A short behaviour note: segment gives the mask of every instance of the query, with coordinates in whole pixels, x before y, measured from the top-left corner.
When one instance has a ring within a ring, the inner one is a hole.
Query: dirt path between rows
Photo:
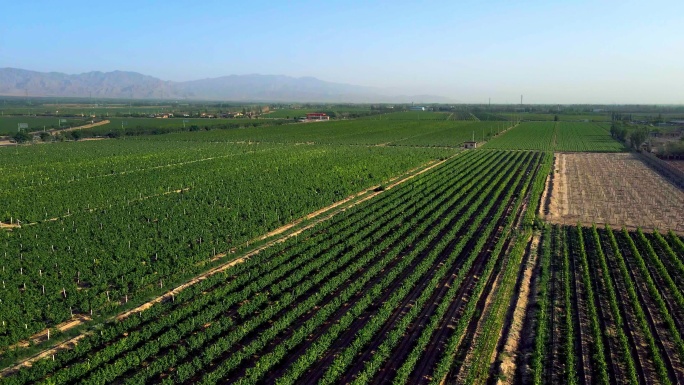
[[[511,385],[515,383],[515,373],[517,369],[517,359],[521,339],[521,335],[529,302],[531,298],[530,293],[530,286],[533,272],[537,263],[538,255],[537,251],[540,241],[540,234],[535,234],[531,240],[530,255],[527,261],[523,275],[519,293],[516,303],[510,330],[508,335],[502,352],[498,353],[501,360],[499,369],[502,376],[498,376],[497,385]]]
[[[98,122],[64,129],[53,129],[48,131],[52,134],[60,132],[67,132],[84,129],[87,129],[99,126],[105,125],[110,123],[109,119]],[[18,144],[8,140],[0,140],[0,146],[13,146]],[[105,138],[83,138],[82,140],[99,140]],[[44,131],[35,131],[30,134],[37,134]]]
[[[314,220],[313,222],[299,228],[295,231],[269,241],[238,258],[210,270],[177,287],[168,293],[158,297],[136,308],[116,316],[116,320],[121,320],[131,315],[145,310],[157,303],[170,299],[184,289],[220,272],[245,261],[262,251],[276,244],[281,243],[331,218],[340,212],[349,209],[409,180],[447,161],[446,160],[430,163],[418,172],[414,169],[400,177],[383,190],[375,191],[379,186],[375,186],[348,197],[307,215],[268,233],[249,243],[257,242],[281,235],[308,220]],[[225,257],[228,253],[219,253],[211,259],[216,260]]]
[[[55,132],[67,132],[91,128],[108,124],[111,122],[108,120],[104,120],[99,122],[83,125],[81,126],[71,127],[71,128],[55,130]]]
[[[32,226],[36,225],[40,223],[48,222],[52,222],[69,217],[77,213],[76,212],[72,213],[70,212],[59,217],[55,217],[43,220],[39,222],[32,222],[20,224],[21,223],[8,223],[0,222],[0,228],[8,228],[6,229],[20,228],[23,226]],[[180,193],[185,192],[190,190],[190,187],[186,187],[180,189],[172,190],[162,193],[143,196],[136,198],[130,199],[129,202],[137,202],[156,197],[172,194]],[[98,210],[100,210],[104,207],[96,207],[92,208],[83,209],[87,212],[91,213]]]
[[[341,212],[351,208],[416,177],[444,163],[461,153],[457,153],[441,161],[431,161],[423,165],[410,170],[400,176],[390,179],[384,189],[379,189],[380,185],[373,186],[307,215],[268,233],[241,246],[247,246],[251,243],[263,241],[273,237],[277,237],[257,247],[240,257],[218,266],[194,278],[164,294],[153,299],[133,309],[119,314],[110,318],[119,321],[150,308],[155,304],[167,300],[173,300],[176,294],[189,287],[213,275],[224,271],[247,260],[263,250],[296,236]],[[72,348],[89,333],[87,331],[57,345],[45,350],[14,365],[0,371],[0,378],[18,370],[23,367],[31,366],[36,361],[53,355],[62,350]],[[82,316],[71,320],[57,326],[62,332],[84,324],[90,321],[89,317]],[[47,329],[31,337],[32,340],[47,335]],[[313,221],[289,233],[283,234],[306,221]],[[213,257],[212,261],[218,260],[224,257],[229,253],[220,253]],[[20,347],[29,345],[24,341],[14,345]]]

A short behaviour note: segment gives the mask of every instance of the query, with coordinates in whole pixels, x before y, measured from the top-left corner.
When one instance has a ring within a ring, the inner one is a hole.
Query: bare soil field
[[[602,225],[607,224],[619,228],[624,226],[630,229],[640,227],[645,230],[659,229],[664,230],[670,229],[680,234],[684,233],[684,192],[675,186],[643,163],[636,155],[627,153],[557,153],[555,157],[554,172],[547,182],[547,198],[541,215],[549,222],[572,225],[577,223]]]

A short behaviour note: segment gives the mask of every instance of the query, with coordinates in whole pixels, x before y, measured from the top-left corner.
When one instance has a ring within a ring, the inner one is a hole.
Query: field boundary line
[[[171,298],[184,289],[240,263],[244,262],[260,252],[276,244],[281,243],[331,218],[342,211],[352,208],[366,201],[446,162],[449,158],[441,161],[431,162],[410,170],[406,173],[394,179],[394,182],[388,185],[382,190],[376,191],[381,185],[373,186],[311,213],[242,245],[236,248],[248,247],[250,243],[263,241],[276,237],[259,246],[248,251],[241,256],[211,269],[179,286],[169,292],[130,310],[116,316],[116,320],[122,320],[135,313],[142,312],[156,303]],[[211,260],[217,260],[228,256],[229,252],[217,254]],[[298,228],[294,228],[304,223],[306,224]],[[306,222],[311,220],[311,224]],[[292,229],[296,230],[288,233]]]
[[[6,229],[20,228],[23,226],[33,226],[41,223],[48,222],[52,222],[72,216],[79,212],[74,212],[55,217],[46,219],[36,222],[31,222],[23,224],[15,223],[10,223],[0,222],[0,228],[8,228]],[[161,193],[153,194],[135,198],[128,201],[129,203],[134,202],[141,202],[145,200],[172,194],[178,194],[183,193],[189,191],[192,187],[184,187],[179,189],[171,190]],[[89,208],[83,209],[82,213],[83,212],[91,213],[95,211],[102,210],[108,206],[101,206],[99,207]]]
[[[104,125],[108,124],[111,122],[108,120],[104,120],[102,121],[88,124],[64,129],[56,130],[51,131],[54,132],[67,132],[79,130],[83,129],[87,129]]]

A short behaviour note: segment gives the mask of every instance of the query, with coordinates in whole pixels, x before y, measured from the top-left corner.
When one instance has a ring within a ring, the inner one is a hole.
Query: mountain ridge
[[[76,97],[148,99],[221,100],[232,101],[267,102],[389,102],[397,103],[414,102],[450,102],[447,98],[431,95],[408,96],[404,95],[388,95],[386,90],[370,87],[324,81],[311,76],[297,77],[282,75],[264,75],[260,74],[230,75],[179,82],[164,80],[137,72],[117,70],[108,72],[92,71],[79,74],[68,74],[57,72],[43,72],[7,67],[0,69],[0,95],[5,96]]]

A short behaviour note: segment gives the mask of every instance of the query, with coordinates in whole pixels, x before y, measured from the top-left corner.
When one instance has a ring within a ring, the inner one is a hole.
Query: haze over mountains
[[[167,81],[135,72],[118,71],[108,72],[96,71],[73,75],[54,72],[45,73],[13,68],[0,68],[0,95],[7,96],[84,97],[122,99],[172,99],[274,102],[391,102],[395,103],[418,102],[450,102],[447,98],[429,95],[398,95],[382,89],[323,81],[312,77],[297,78],[280,75],[236,75],[182,82]]]

